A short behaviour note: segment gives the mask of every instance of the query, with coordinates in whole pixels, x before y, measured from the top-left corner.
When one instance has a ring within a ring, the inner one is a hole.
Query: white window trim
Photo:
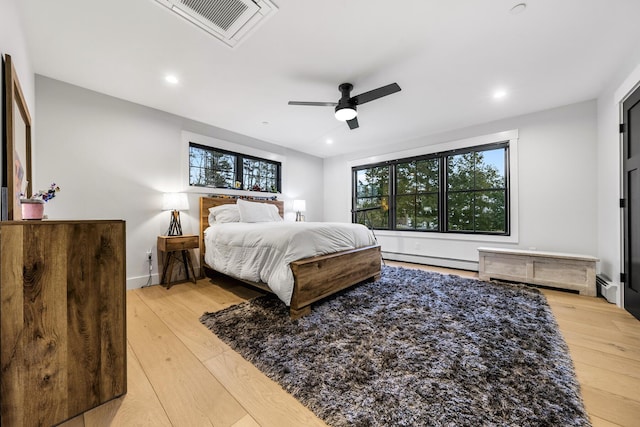
[[[245,190],[240,190],[210,187],[191,186],[189,183],[189,142],[256,157],[281,163],[281,179],[284,180],[283,177],[286,160],[285,156],[223,140],[202,135],[186,131],[182,131],[181,137],[182,143],[182,172],[184,192],[202,194],[209,194],[213,193],[220,194],[266,197],[278,195],[280,193],[262,192],[256,192]]]
[[[440,143],[407,150],[368,157],[347,162],[350,178],[352,174],[352,167],[400,159],[477,146],[504,141],[509,141],[509,166],[510,225],[510,236],[504,236],[427,232],[388,230],[375,230],[376,235],[382,236],[399,237],[408,236],[414,238],[504,243],[519,243],[519,228],[518,193],[519,183],[518,178],[519,174],[518,165],[518,129],[495,133],[459,140]],[[349,192],[348,206],[351,206],[351,192]]]

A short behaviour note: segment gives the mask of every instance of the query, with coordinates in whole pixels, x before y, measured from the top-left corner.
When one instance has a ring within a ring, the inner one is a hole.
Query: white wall
[[[0,53],[3,55],[7,54],[11,55],[17,73],[20,81],[21,87],[31,113],[33,115],[35,107],[35,103],[34,76],[31,61],[27,49],[27,45],[19,14],[14,0],[0,0]]]
[[[52,219],[124,219],[127,223],[127,270],[128,288],[145,285],[148,275],[146,251],[153,247],[154,273],[153,282],[157,284],[156,237],[167,230],[170,213],[161,211],[162,192],[184,191],[184,146],[181,135],[186,131],[277,154],[286,159],[286,167],[283,173],[283,193],[280,198],[287,201],[300,197],[307,200],[306,218],[311,221],[322,221],[322,159],[301,153],[146,107],[94,92],[41,76],[36,76],[36,94],[38,153],[34,168],[38,171],[34,189],[45,189],[54,180],[61,188],[61,192],[45,206],[45,213]],[[190,211],[180,214],[184,233],[198,234],[198,196],[215,192],[209,189],[203,193],[189,192]]]
[[[35,123],[35,96],[33,71],[30,58],[28,54],[26,41],[19,14],[14,0],[0,0],[0,55],[10,55],[20,83],[21,88],[27,104],[32,120],[32,124]],[[4,140],[5,128],[0,124],[0,140]],[[4,117],[4,102],[0,107],[0,117]],[[4,73],[0,69],[0,81],[4,81]],[[4,160],[0,151],[0,165],[4,164]],[[32,141],[32,147],[35,152],[35,141]],[[35,171],[32,176],[35,178]]]
[[[377,233],[383,252],[395,252],[400,254],[387,254],[388,258],[403,259],[430,264],[472,269],[477,269],[477,248],[481,246],[513,247],[597,255],[596,167],[597,119],[596,101],[581,103],[422,138],[402,143],[392,143],[384,150],[325,159],[325,221],[350,221],[350,165],[354,160],[463,139],[514,129],[519,130],[518,153],[519,187],[518,243],[498,243],[494,241],[442,239],[431,233]]]

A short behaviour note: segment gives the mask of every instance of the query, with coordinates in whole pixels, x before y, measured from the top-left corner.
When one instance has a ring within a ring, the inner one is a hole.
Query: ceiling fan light
[[[336,119],[342,121],[346,121],[354,119],[357,115],[357,112],[355,108],[350,106],[345,106],[347,107],[336,107],[335,114]]]

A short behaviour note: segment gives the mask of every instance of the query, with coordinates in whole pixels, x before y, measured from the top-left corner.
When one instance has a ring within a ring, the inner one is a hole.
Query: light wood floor
[[[63,427],[124,426],[236,426],[325,426],[313,414],[214,336],[198,320],[205,311],[215,311],[260,294],[229,280],[216,280],[216,285],[207,280],[176,285],[169,290],[157,286],[127,291],[128,375],[128,392],[125,397],[115,400],[64,423]],[[571,352],[587,410],[594,426],[640,426],[640,322],[626,312],[603,300],[555,291],[545,290],[547,298]],[[477,273],[387,262],[388,265],[401,265],[475,277]]]

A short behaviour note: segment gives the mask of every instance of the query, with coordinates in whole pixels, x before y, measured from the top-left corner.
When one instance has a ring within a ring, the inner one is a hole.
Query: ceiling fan
[[[350,129],[355,129],[359,127],[357,116],[357,106],[400,91],[401,89],[397,83],[393,83],[352,97],[350,93],[354,86],[349,83],[341,83],[338,88],[342,95],[338,102],[317,102],[289,101],[288,105],[317,106],[331,106],[335,107],[335,118],[341,121],[346,121]]]

